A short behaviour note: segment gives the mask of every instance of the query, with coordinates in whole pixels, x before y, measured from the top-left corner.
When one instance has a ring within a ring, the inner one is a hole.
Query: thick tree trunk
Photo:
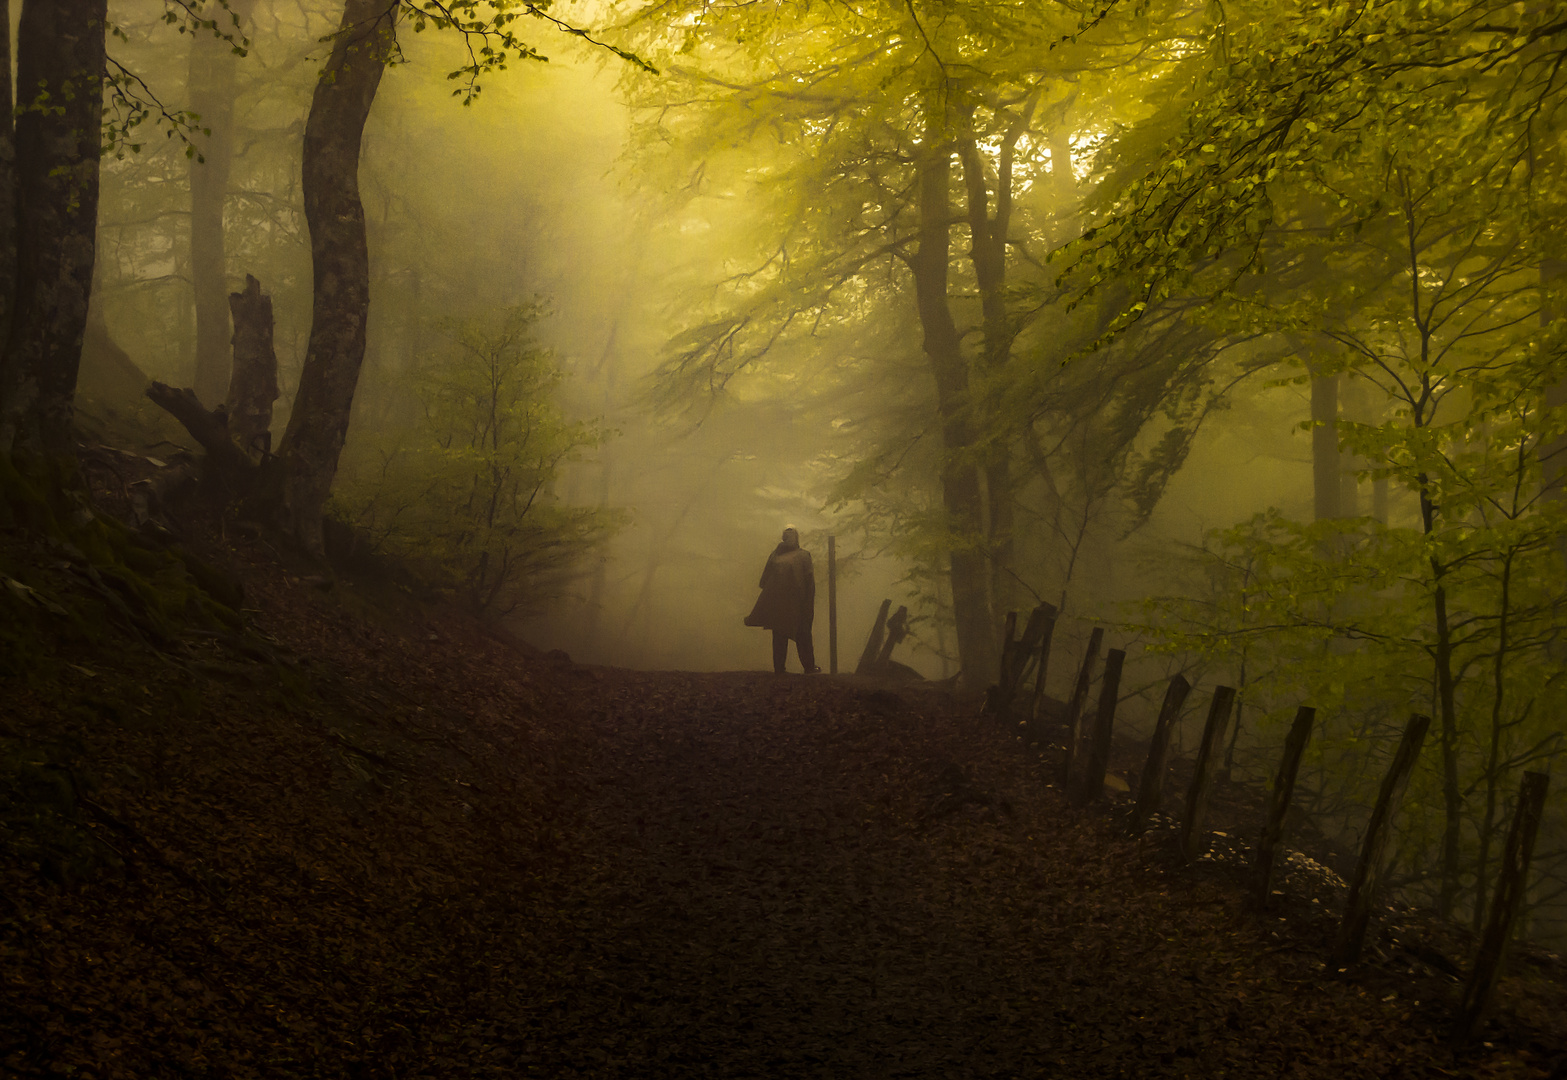
[[[1030,97],[1003,137],[996,163],[994,210],[993,216],[984,159],[970,130],[957,142],[966,192],[966,207],[971,240],[969,256],[980,295],[984,332],[983,361],[988,381],[999,379],[1010,358],[1016,331],[1005,300],[1007,240],[1012,209],[1013,163],[1016,143],[1030,126],[1038,98]],[[987,447],[984,463],[992,570],[991,593],[995,610],[1012,609],[1019,589],[1013,572],[1015,511],[1010,448],[1003,442]],[[989,418],[999,407],[995,389],[987,397],[984,415]]]
[[[16,189],[17,185],[14,116],[15,110],[10,78],[0,79],[0,349],[7,340],[12,319],[16,278],[17,240]],[[12,45],[10,33],[10,0],[0,0],[0,70],[9,73],[12,69]],[[0,384],[0,396],[4,385]]]
[[[1007,176],[998,177],[996,219],[990,218],[988,182],[984,174],[984,161],[970,131],[958,141],[971,240],[969,256],[976,278],[982,308],[984,377],[987,381],[999,375],[1010,353],[1012,335],[1003,292],[1005,281],[1005,231],[1010,205]],[[1008,572],[1012,563],[1014,511],[1008,448],[1002,443],[985,446],[983,457],[993,612],[1012,608],[1013,579]],[[988,393],[974,427],[979,428],[996,404]]]
[[[302,189],[311,242],[314,279],[312,323],[300,384],[279,453],[283,468],[282,515],[284,527],[310,552],[322,551],[322,517],[343,445],[365,347],[369,297],[369,274],[365,219],[358,186],[358,170],[363,130],[395,38],[396,9],[390,0],[348,0],[330,58],[315,89],[304,138]]]
[[[923,347],[931,365],[937,391],[945,458],[941,476],[944,506],[953,540],[949,563],[953,605],[964,691],[975,695],[996,680],[1000,663],[989,590],[989,568],[984,545],[986,530],[979,469],[972,459],[973,434],[968,371],[947,296],[950,253],[950,215],[951,149],[942,123],[932,118],[919,167],[919,249],[909,262],[915,279],[917,308],[923,331]]]
[[[94,264],[107,0],[24,0],[18,37],[18,82],[26,106],[46,92],[52,108],[25,110],[16,122],[17,234],[15,306],[0,377],[4,397],[0,423],[0,452],[21,451],[39,454],[68,454],[73,448],[73,407]]]
[[[190,162],[190,260],[193,280],[196,327],[195,393],[208,408],[224,400],[230,376],[224,211],[233,155],[233,115],[236,92],[236,58],[231,43],[209,32],[201,30],[192,35],[188,82],[190,106],[210,134],[196,141],[201,158]],[[231,0],[230,11],[242,21],[247,19],[256,0]],[[224,32],[236,32],[227,15],[219,9],[213,13]]]

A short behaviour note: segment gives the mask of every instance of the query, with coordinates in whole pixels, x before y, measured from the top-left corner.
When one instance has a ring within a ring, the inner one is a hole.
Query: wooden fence
[[[1525,772],[1494,889],[1487,921],[1457,1012],[1453,1038],[1461,1043],[1475,1037],[1485,1018],[1522,899],[1549,781],[1545,773]],[[1332,958],[1341,969],[1359,960],[1387,867],[1386,849],[1395,819],[1430,724],[1428,716],[1411,715],[1368,819]],[[1102,796],[1110,753],[1124,652],[1113,648],[1106,654],[1099,698],[1085,751],[1083,718],[1105,634],[1095,626],[1087,644],[1060,724],[1065,744],[1059,781],[1073,803],[1082,807]],[[1043,691],[1057,616],[1055,607],[1043,603],[1031,613],[1020,636],[1017,613],[1008,614],[999,682],[985,697],[985,714],[1018,726],[1025,741],[1038,745],[1046,733]],[[1301,705],[1286,738],[1250,869],[1249,898],[1254,909],[1265,910],[1273,897],[1273,877],[1299,767],[1313,728],[1315,709]],[[1214,765],[1234,711],[1235,689],[1218,685],[1213,690],[1192,777],[1186,790],[1179,832],[1180,855],[1189,862],[1201,857],[1210,846],[1204,818],[1214,779]],[[1182,707],[1193,689],[1179,674],[1171,679],[1158,716],[1129,821],[1130,832],[1138,835],[1161,804],[1169,741]]]

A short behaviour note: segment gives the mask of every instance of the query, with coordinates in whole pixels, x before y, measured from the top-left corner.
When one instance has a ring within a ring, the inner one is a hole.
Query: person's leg
[[[816,666],[811,628],[807,626],[802,629],[796,642],[798,654],[804,669],[807,674],[819,672],[820,669]]]
[[[772,634],[772,642],[773,664],[775,673],[784,673],[786,669],[788,646],[788,636],[784,630],[773,629]]]

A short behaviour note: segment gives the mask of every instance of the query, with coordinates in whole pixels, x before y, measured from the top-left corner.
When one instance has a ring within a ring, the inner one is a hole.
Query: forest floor
[[[209,522],[188,543],[244,588],[246,629],[155,634],[103,594],[77,553],[17,531],[0,532],[0,616],[31,620],[0,657],[0,1076],[12,1077],[1295,1077],[1567,1077],[1567,969],[1551,955],[1520,953],[1483,1040],[1457,1053],[1446,1042],[1458,980],[1442,970],[1460,939],[1416,912],[1390,918],[1364,966],[1341,973],[1324,964],[1339,891],[1315,861],[1296,858],[1273,913],[1247,913],[1240,869],[1221,836],[1215,857],[1188,869],[1172,857],[1168,827],[1126,840],[1113,801],[1076,812],[1049,783],[1054,762],[942,693],[823,677],[631,671],[582,667],[499,637],[477,622],[385,588],[319,580],[259,539],[225,536]],[[1233,833],[1220,803],[1212,826]]]

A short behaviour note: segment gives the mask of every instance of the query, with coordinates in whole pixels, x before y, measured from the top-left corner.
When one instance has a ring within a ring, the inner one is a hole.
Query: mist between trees
[[[1435,718],[1401,818],[1394,874],[1405,898],[1479,924],[1521,769],[1548,770],[1564,750],[1563,529],[1563,74],[1567,27],[1550,4],[1010,4],[646,4],[549,9],[614,50],[499,6],[455,5],[460,25],[418,24],[422,3],[352,0],[383,32],[357,171],[369,271],[362,336],[322,337],[324,280],[353,282],[308,222],[306,128],[345,15],[342,2],[110,3],[110,93],[81,376],[67,387],[87,438],[184,439],[139,393],[146,377],[193,388],[210,408],[227,387],[227,294],[252,273],[272,297],[281,391],[273,426],[282,459],[310,440],[288,411],[312,361],[352,355],[343,449],[311,450],[326,512],[444,588],[583,661],[712,669],[765,665],[768,643],[739,624],[782,526],[796,524],[822,575],[827,534],[839,538],[841,655],[851,662],[883,596],[916,613],[910,664],[973,692],[995,676],[1002,615],[1047,600],[1063,609],[1056,647],[1073,656],[1097,621],[1130,642],[1123,713],[1149,725],[1167,676],[1237,686],[1241,709],[1225,767],[1263,784],[1297,704],[1316,705],[1318,724],[1296,799],[1348,846],[1411,709]],[[1567,937],[1567,816],[1557,783],[1542,831],[1527,932]],[[25,435],[27,349],[13,306],[7,417]],[[18,33],[20,191],[33,109],[25,24]],[[296,495],[291,528],[309,547],[311,525]],[[1050,692],[1065,697],[1071,664],[1054,665]]]

